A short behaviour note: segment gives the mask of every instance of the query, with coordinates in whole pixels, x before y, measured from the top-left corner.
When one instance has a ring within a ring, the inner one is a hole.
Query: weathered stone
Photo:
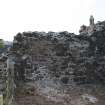
[[[47,75],[49,79],[49,75],[50,75],[52,79],[53,77],[60,78],[64,75],[70,79],[74,80],[74,82],[85,83],[93,82],[98,81],[104,81],[104,74],[98,71],[101,65],[102,69],[103,67],[99,62],[99,57],[101,60],[101,62],[105,62],[102,56],[104,56],[104,42],[105,24],[104,22],[100,22],[96,24],[94,24],[94,20],[91,16],[90,22],[90,26],[85,26],[85,25],[81,27],[81,32],[78,36],[72,33],[65,32],[67,31],[57,33],[53,32],[44,33],[38,32],[26,32],[17,34],[16,39],[18,39],[17,43],[21,43],[16,47],[19,49],[13,49],[17,52],[13,53],[15,52],[11,53],[16,57],[15,61],[16,65],[19,64],[15,69],[17,68],[16,72],[18,79],[23,80],[30,77],[28,75],[34,74],[34,80],[36,80],[43,79],[45,74],[47,79]],[[41,66],[45,66],[48,68],[47,69],[44,75],[40,74],[42,73],[43,69],[37,69]],[[96,61],[98,65],[98,66],[95,65]],[[40,71],[37,75],[37,70]],[[35,65],[37,65],[36,69],[35,70]],[[97,74],[100,73],[101,77]]]
[[[37,81],[41,83],[43,84],[41,85],[48,85],[52,86],[54,83],[58,85],[57,83],[61,84],[61,86],[63,82],[63,85],[70,84],[72,85],[73,83],[77,84],[96,83],[105,83],[105,70],[104,72],[105,66],[105,21],[94,24],[94,19],[92,16],[90,19],[90,26],[87,26],[83,25],[80,30],[80,34],[78,35],[73,34],[66,31],[62,32],[47,32],[49,33],[41,32],[28,32],[18,33],[14,38],[13,45],[8,52],[0,57],[0,83],[1,83],[0,87],[1,93],[7,97],[2,100],[6,100],[5,103],[7,105],[13,101],[8,101],[13,99],[14,87],[18,86],[22,81],[22,83],[28,80]],[[1,88],[4,88],[4,92],[3,94],[3,89]]]

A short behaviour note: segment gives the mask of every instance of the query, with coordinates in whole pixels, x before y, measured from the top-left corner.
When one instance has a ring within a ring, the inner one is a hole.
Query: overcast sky
[[[13,36],[17,34],[18,32],[29,31],[47,31],[45,32],[52,31],[56,31],[54,32],[62,31],[66,31],[73,32],[77,34],[78,34],[79,27],[83,24],[88,25],[89,23],[89,18],[91,14],[94,16],[95,20],[95,22],[97,21],[101,21],[105,20],[105,0],[0,0],[0,38],[2,38],[9,41],[13,40]]]

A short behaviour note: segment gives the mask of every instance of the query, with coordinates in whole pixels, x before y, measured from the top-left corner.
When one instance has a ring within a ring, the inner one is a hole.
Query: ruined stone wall
[[[59,82],[61,85],[64,84],[71,84],[71,86],[74,82],[75,84],[94,83],[104,83],[105,81],[105,22],[100,22],[96,24],[94,24],[95,30],[92,30],[91,34],[91,36],[89,31],[87,29],[87,32],[79,35],[77,35],[65,31],[56,33],[57,32],[47,32],[49,33],[41,32],[28,32],[18,33],[14,38],[13,45],[9,51],[9,55],[5,58],[5,57],[0,60],[0,93],[2,98],[0,98],[1,102],[3,100],[4,105],[8,105],[12,103],[13,101],[14,89],[15,85],[18,86],[21,81],[24,82],[29,80],[36,81],[43,80],[42,84],[46,82],[43,81],[47,81],[46,83],[52,84],[51,79],[55,83]]]
[[[18,33],[14,38],[13,44],[13,48],[11,50],[15,58],[16,67],[15,70],[15,76],[16,80],[27,80],[25,79],[39,80],[45,78],[55,79],[62,82],[62,83],[66,84],[79,83],[77,84],[84,83],[97,83],[101,81],[101,83],[104,82],[104,78],[105,74],[104,71],[105,63],[104,65],[105,59],[105,48],[104,44],[105,38],[105,26],[104,22],[100,23],[95,24],[96,30],[91,33],[91,35],[88,35],[88,32],[83,34],[78,35],[72,34],[74,33],[62,32],[57,33],[53,32],[47,32],[49,33],[41,32],[28,32]],[[100,28],[102,30],[97,30]]]

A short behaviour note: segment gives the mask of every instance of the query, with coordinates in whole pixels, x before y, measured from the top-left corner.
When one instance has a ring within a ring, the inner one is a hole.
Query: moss
[[[4,42],[1,38],[0,41],[0,48],[4,48]]]

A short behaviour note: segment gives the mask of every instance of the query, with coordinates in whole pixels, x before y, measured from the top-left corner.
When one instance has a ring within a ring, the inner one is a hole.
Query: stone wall
[[[14,38],[13,45],[9,51],[9,53],[7,53],[0,58],[0,101],[4,101],[0,103],[0,104],[7,105],[11,105],[13,102],[14,91],[14,87],[18,86],[20,82],[25,82],[30,80],[33,81],[42,81],[42,84],[47,84],[51,85],[54,83],[58,83],[61,85],[74,84],[101,83],[105,83],[105,22],[100,22],[96,24],[94,24],[94,30],[90,31],[86,29],[86,32],[81,33],[78,35],[64,31],[65,32],[47,32],[49,33],[41,32],[28,32],[18,33]]]
[[[10,58],[7,58],[7,56],[2,56],[0,60],[0,94],[1,98],[0,105],[12,105],[13,104],[13,100],[14,88],[14,67],[13,69],[14,65],[13,62],[11,62]]]
[[[105,79],[105,75],[104,71],[105,63],[104,65],[105,59],[105,45],[104,47],[105,39],[105,22],[99,22],[101,23],[94,24],[95,30],[92,31],[90,36],[90,32],[85,33],[78,35],[72,34],[74,33],[69,33],[65,31],[56,33],[57,32],[47,32],[49,33],[41,32],[27,32],[19,33],[14,37],[13,46],[11,50],[12,54],[15,58],[16,67],[15,74],[16,81],[19,80],[24,80],[24,81],[28,79],[37,80],[48,78],[53,79],[55,79],[65,84],[70,84],[74,83],[78,84],[83,83],[103,83]]]

